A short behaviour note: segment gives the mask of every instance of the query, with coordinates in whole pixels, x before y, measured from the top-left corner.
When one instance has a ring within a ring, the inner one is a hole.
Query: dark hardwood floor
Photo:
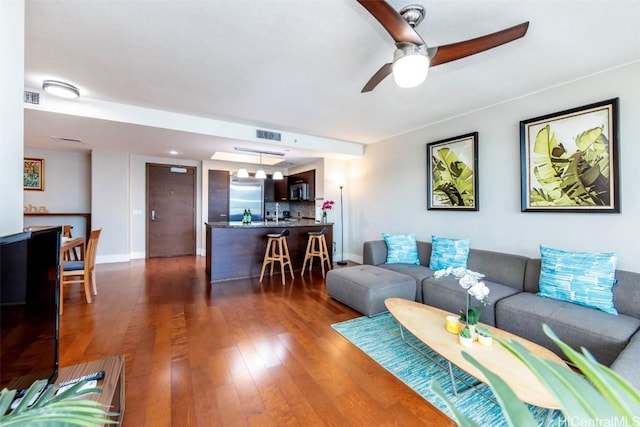
[[[452,421],[334,331],[331,324],[356,317],[360,314],[326,296],[324,281],[318,269],[302,278],[297,271],[295,281],[283,287],[277,275],[259,282],[257,278],[209,284],[205,276],[203,257],[181,257],[134,261],[129,263],[101,264],[97,266],[98,295],[93,304],[87,305],[78,286],[65,288],[65,310],[61,320],[60,358],[62,367],[118,354],[126,356],[126,398],[124,426],[307,426],[432,426],[455,425]]]

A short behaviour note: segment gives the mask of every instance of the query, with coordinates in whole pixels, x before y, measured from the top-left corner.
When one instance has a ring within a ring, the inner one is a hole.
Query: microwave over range
[[[290,188],[289,200],[296,201],[308,200],[308,193],[309,185],[306,183],[298,183],[290,185],[289,190]]]

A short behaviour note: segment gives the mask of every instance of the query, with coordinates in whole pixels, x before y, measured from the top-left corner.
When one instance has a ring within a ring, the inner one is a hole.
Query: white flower
[[[490,290],[481,279],[485,277],[485,275],[480,273],[469,270],[462,267],[452,268],[453,267],[448,267],[445,269],[438,270],[434,272],[434,278],[438,279],[445,276],[453,275],[458,279],[460,285],[466,290],[468,294],[474,296],[477,300],[481,301],[485,304],[489,304],[487,299]]]
[[[462,267],[458,267],[454,269],[448,274],[454,273],[453,274],[456,278],[460,278],[468,274],[469,270],[466,269]],[[448,270],[452,268],[450,267],[449,267]]]
[[[469,288],[468,288],[467,292],[478,300],[481,301],[487,298],[489,294],[489,289],[485,284],[484,282],[477,282]]]
[[[437,279],[444,277],[452,274],[453,270],[451,267],[449,267],[445,269],[441,269],[434,272],[434,278]]]
[[[479,281],[473,276],[469,275],[464,275],[459,279],[459,283],[463,288],[468,290],[469,289]]]

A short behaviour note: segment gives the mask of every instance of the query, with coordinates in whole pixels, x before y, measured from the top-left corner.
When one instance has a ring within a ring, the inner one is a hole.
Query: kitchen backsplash
[[[310,218],[315,218],[315,202],[279,202],[280,206],[279,208],[280,218],[282,215],[283,211],[289,211],[291,218],[303,217]],[[271,219],[275,217],[276,203],[274,202],[265,202],[265,218]]]

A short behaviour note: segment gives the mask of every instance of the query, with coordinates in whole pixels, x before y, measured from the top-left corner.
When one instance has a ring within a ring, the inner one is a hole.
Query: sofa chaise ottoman
[[[383,301],[387,298],[396,297],[414,301],[416,284],[413,278],[403,274],[370,265],[355,266],[335,269],[328,272],[326,278],[326,287],[328,295],[346,305],[368,316],[372,316],[379,313],[387,311]]]

